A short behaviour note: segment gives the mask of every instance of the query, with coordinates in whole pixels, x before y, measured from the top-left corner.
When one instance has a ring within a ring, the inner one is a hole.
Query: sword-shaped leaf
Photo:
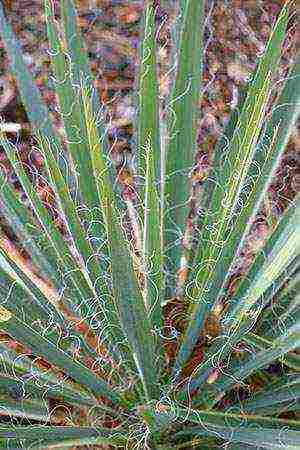
[[[168,410],[162,413],[156,413],[150,410],[149,413],[156,422],[162,426],[167,426],[175,421],[186,421],[190,423],[190,426],[185,426],[182,430],[172,434],[172,442],[175,448],[177,438],[181,442],[184,437],[192,436],[196,437],[201,436],[211,436],[224,439],[230,442],[239,442],[247,444],[258,445],[268,448],[290,448],[295,450],[300,443],[300,426],[298,421],[264,417],[257,415],[253,416],[226,412],[206,411],[189,408],[183,408],[175,404]]]
[[[48,422],[52,420],[55,424],[55,414],[51,417],[49,409],[49,401],[41,398],[29,399],[17,399],[9,398],[7,395],[3,394],[1,396],[0,413],[0,417],[3,416],[11,417],[12,416],[22,418],[26,420],[34,420],[44,422]],[[0,440],[0,446],[1,444],[1,438]]]
[[[200,240],[198,257],[200,261],[198,270],[193,281],[190,285],[190,291],[187,295],[191,300],[189,325],[184,335],[175,365],[173,370],[178,371],[186,362],[191,353],[200,333],[207,315],[212,308],[224,283],[224,277],[233,261],[236,250],[244,239],[253,218],[262,200],[262,194],[266,192],[270,175],[278,164],[278,158],[283,149],[282,143],[285,138],[280,137],[280,146],[274,146],[280,124],[276,115],[275,126],[272,130],[271,144],[269,150],[270,154],[265,155],[256,150],[259,136],[263,126],[263,122],[271,89],[271,77],[275,72],[279,60],[281,48],[285,35],[285,31],[288,18],[288,6],[286,5],[282,10],[270,37],[265,53],[261,59],[252,82],[249,88],[237,125],[223,159],[218,167],[214,166],[216,183],[212,193],[212,199],[207,212]],[[243,190],[249,182],[248,177],[254,176],[258,182],[251,187],[249,199],[246,195],[246,203],[241,209],[238,202],[243,198]],[[263,163],[262,173],[257,168],[255,159]],[[294,110],[299,110],[298,105],[293,107],[291,117],[295,122],[296,118]]]
[[[69,403],[74,403],[91,407],[96,405],[111,413],[113,410],[107,406],[98,404],[95,398],[86,391],[83,387],[66,377],[59,377],[52,371],[43,369],[37,366],[35,360],[30,359],[26,354],[20,355],[13,350],[7,348],[3,345],[0,345],[0,370],[3,375],[3,379],[0,384],[7,394],[17,395],[28,391],[29,393],[40,392],[49,393],[49,397],[58,398]]]
[[[48,110],[36,85],[35,85],[33,77],[28,69],[24,60],[20,46],[13,32],[12,28],[5,18],[4,12],[2,4],[0,4],[0,34],[10,60],[10,64],[12,72],[16,80],[22,100],[29,118],[34,130],[39,130],[44,136],[48,136],[54,143],[55,141],[57,148],[61,146],[60,140],[54,130],[50,119]],[[65,166],[64,161],[59,160],[61,171],[66,175]]]
[[[69,324],[59,310],[59,302],[61,298],[60,294],[37,277],[33,277],[32,272],[26,271],[22,265],[18,265],[18,258],[7,249],[1,249],[2,245],[0,242],[0,266],[3,271],[0,278],[4,284],[1,288],[0,303],[14,312],[14,314],[24,315],[31,324],[35,323],[37,327],[40,322],[45,334],[57,344],[63,330],[70,338],[70,345],[76,341],[76,345],[80,345],[80,348],[92,358],[98,359],[99,355],[96,350],[90,346],[74,328],[70,322]]]
[[[286,332],[272,342],[270,347],[267,353],[264,349],[256,354],[246,362],[241,362],[235,365],[230,369],[222,369],[222,375],[212,384],[206,384],[204,390],[203,388],[195,401],[199,402],[203,401],[208,407],[212,408],[234,385],[242,382],[246,378],[258,370],[267,366],[274,361],[289,352],[294,350],[300,346],[300,325],[299,323],[286,330]]]
[[[64,280],[66,285],[70,284],[74,287],[72,300],[81,311],[82,316],[86,316],[88,313],[93,314],[94,307],[94,298],[97,296],[92,283],[88,275],[86,267],[82,265],[81,261],[77,261],[72,254],[71,249],[62,237],[61,233],[57,229],[54,222],[36,192],[35,187],[29,179],[15,151],[15,148],[1,135],[1,144],[4,148],[9,159],[29,200],[31,206],[52,247],[56,254],[59,263],[64,273]],[[89,308],[89,304],[93,306]]]
[[[55,255],[48,241],[45,237],[33,215],[21,201],[16,191],[10,185],[4,174],[0,173],[0,178],[1,190],[0,194],[2,202],[1,211],[7,221],[22,243],[22,245],[31,256],[35,263],[35,267],[39,267],[39,272],[42,277],[46,276],[50,283],[59,291],[60,285],[60,276]]]
[[[272,346],[272,342],[264,337],[259,336],[253,333],[248,333],[243,337],[243,341],[255,349],[255,350],[268,352]],[[292,369],[300,371],[300,355],[294,352],[291,352],[286,354],[280,359],[283,364]]]
[[[300,301],[298,293],[300,289],[300,273],[298,265],[300,261],[295,261],[291,263],[292,269],[288,276],[284,278],[284,286],[276,296],[275,300],[271,301],[268,301],[269,306],[262,313],[257,327],[255,332],[261,336],[274,338],[275,334],[273,333],[278,333],[282,327],[285,320],[287,320],[287,316],[293,317],[294,313],[295,312],[299,311],[299,303]]]
[[[108,165],[98,137],[98,133],[90,99],[88,88],[82,83],[82,92],[88,137],[94,176],[96,180],[97,190],[108,237],[110,253],[110,260],[114,295],[109,308],[108,314],[117,313],[114,321],[119,320],[123,333],[127,338],[131,351],[127,353],[129,358],[133,359],[142,381],[146,397],[151,399],[158,391],[156,381],[156,370],[154,366],[154,343],[141,289],[134,271],[132,255],[129,250],[128,243],[121,226],[116,205],[116,197],[109,178]]]
[[[37,135],[39,146],[44,158],[47,169],[50,182],[56,193],[59,204],[64,220],[66,226],[69,232],[70,236],[86,270],[90,279],[95,287],[98,280],[99,283],[99,263],[95,257],[95,252],[92,247],[87,234],[83,227],[76,208],[76,205],[73,200],[67,184],[60,170],[55,157],[56,149],[52,146],[56,145],[38,132]],[[90,176],[89,178],[94,178]]]
[[[103,395],[114,403],[122,404],[122,401],[118,394],[113,391],[107,383],[96,376],[95,374],[62,350],[58,348],[55,344],[39,333],[26,322],[22,316],[16,316],[9,310],[1,306],[0,311],[0,326],[2,330],[6,332],[15,339],[21,342],[35,354],[44,358],[52,364],[62,370],[83,386],[91,391],[95,396],[99,396]]]
[[[0,427],[0,440],[1,448],[6,448],[21,449],[28,448],[32,449],[51,448],[61,448],[79,446],[102,445],[107,446],[111,445],[115,447],[125,447],[128,437],[120,430],[112,431],[114,430],[95,427],[79,427],[61,426],[57,427],[41,426],[37,425],[33,426],[28,426],[4,425]]]
[[[253,394],[250,399],[242,402],[238,405],[234,405],[230,408],[230,412],[236,409],[241,409],[243,412],[259,414],[260,413],[266,415],[266,414],[271,415],[278,413],[281,411],[300,409],[299,398],[300,400],[300,375],[298,374],[289,373],[281,376],[279,380],[276,380],[258,392]]]
[[[181,240],[183,236],[189,211],[189,202],[191,190],[187,178],[194,164],[196,145],[197,122],[201,95],[204,12],[204,0],[186,0],[181,2],[180,8],[181,20],[180,34],[177,61],[176,75],[170,99],[167,105],[169,142],[166,151],[166,170],[164,191],[165,199],[165,211],[164,238],[167,256],[167,261],[171,275],[168,281],[169,287],[166,295],[170,297],[170,291],[175,284],[175,276],[179,266],[181,251]]]
[[[160,136],[158,82],[157,77],[156,50],[156,31],[155,18],[156,8],[153,1],[147,1],[144,10],[142,25],[141,53],[140,58],[138,103],[139,107],[138,126],[139,169],[141,181],[140,197],[142,202],[143,230],[142,257],[143,270],[145,274],[145,294],[146,304],[152,328],[161,327],[162,323],[162,312],[161,305],[163,290],[163,260],[162,209],[161,184],[161,147]]]
[[[226,312],[222,318],[222,323],[226,331],[219,336],[217,341],[210,348],[205,360],[194,372],[195,379],[191,381],[192,389],[201,388],[212,371],[216,368],[218,364],[230,354],[234,345],[241,341],[247,333],[251,330],[261,311],[266,304],[266,300],[269,296],[269,291],[273,289],[273,285],[294,259],[299,257],[300,246],[299,239],[299,226],[300,198],[299,195],[285,213],[272,234],[269,238],[265,246],[257,256],[249,272],[240,285],[237,291],[231,299],[230,303]]]
[[[53,6],[49,0],[45,0],[45,9],[48,35],[52,65],[55,77],[55,88],[59,99],[60,111],[66,132],[68,148],[78,176],[79,193],[84,207],[95,221],[98,212],[93,209],[98,207],[97,191],[94,177],[92,175],[92,167],[90,154],[87,150],[88,144],[87,132],[84,117],[84,108],[79,87],[82,79],[91,84],[93,80],[86,52],[80,31],[77,25],[77,16],[72,0],[61,1],[62,23],[56,23]],[[93,95],[93,106],[96,113],[101,113],[101,107],[96,90]],[[103,238],[104,229],[99,219],[96,224],[97,238]],[[101,141],[105,140],[104,131],[101,127]]]

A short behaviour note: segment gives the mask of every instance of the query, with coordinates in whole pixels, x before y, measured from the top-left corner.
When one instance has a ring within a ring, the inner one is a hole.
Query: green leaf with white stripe
[[[34,130],[39,130],[44,136],[48,136],[59,147],[61,146],[61,142],[54,130],[50,119],[48,110],[36,85],[35,85],[33,77],[27,67],[23,57],[20,45],[17,40],[10,25],[5,18],[3,6],[0,3],[0,32],[5,48],[10,60],[10,64],[12,72],[17,82],[21,97],[30,121]],[[65,162],[60,159],[59,162],[62,172],[66,175],[65,166]],[[68,155],[64,155],[65,159]]]
[[[273,233],[270,237],[264,249],[260,252],[246,277],[239,287],[229,307],[227,314],[228,319],[233,323],[236,319],[244,317],[250,312],[251,307],[259,307],[257,301],[263,294],[282,273],[289,265],[293,261],[300,256],[300,196],[299,194],[281,220]]]
[[[161,301],[163,294],[163,260],[162,200],[160,196],[161,188],[161,148],[159,114],[159,103],[156,55],[156,29],[155,18],[156,8],[153,2],[148,0],[145,5],[141,29],[143,34],[141,39],[138,100],[139,109],[138,118],[138,130],[139,170],[141,181],[140,197],[142,202],[141,212],[143,225],[142,254],[142,262],[145,275],[145,294],[146,304],[152,328],[156,327],[160,328],[162,324],[162,316]]]
[[[0,314],[0,325],[1,329],[30,349],[35,354],[44,358],[55,366],[61,369],[76,381],[89,390],[96,396],[103,395],[114,403],[122,404],[122,401],[118,394],[113,391],[106,381],[99,378],[91,371],[79,362],[59,348],[52,342],[39,333],[20,316],[16,316],[10,311],[5,308],[1,307]]]
[[[0,416],[5,416],[10,417],[12,416],[22,418],[26,420],[34,420],[43,422],[47,422],[52,419],[50,418],[49,405],[49,401],[41,398],[29,399],[15,399],[11,398],[4,394],[2,394],[1,397],[0,412]],[[52,417],[52,418],[55,423],[55,417]]]
[[[77,18],[73,3],[72,1],[61,1],[62,16],[62,20],[60,24],[56,22],[53,7],[49,0],[45,0],[45,7],[47,27],[49,43],[51,47],[50,52],[53,70],[55,75],[54,82],[60,105],[60,111],[66,133],[68,149],[72,158],[78,177],[79,192],[81,197],[82,205],[88,214],[96,217],[94,209],[98,207],[95,179],[91,176],[92,170],[90,155],[87,151],[88,141],[86,128],[84,118],[84,109],[79,86],[82,78],[92,84],[92,77],[89,67],[89,63],[79,30],[77,26]],[[101,226],[101,221],[97,221],[97,237],[101,237],[103,233],[103,226]],[[100,110],[99,100],[96,92],[94,92],[95,100],[95,107]]]
[[[206,411],[189,408],[183,408],[174,404],[169,412],[157,413],[153,411],[149,411],[155,421],[162,426],[166,426],[184,421],[188,421],[191,425],[183,427],[181,430],[172,434],[172,442],[175,448],[177,438],[181,442],[184,437],[192,436],[196,437],[201,436],[210,436],[224,439],[230,442],[237,442],[261,445],[267,445],[267,448],[282,448],[282,446],[295,445],[294,449],[296,450],[296,445],[300,444],[300,425],[298,421],[263,417],[258,415],[253,416],[249,415],[234,414],[228,412]]]
[[[258,392],[252,395],[250,399],[242,402],[238,405],[233,405],[229,410],[231,411],[238,408],[244,412],[251,413],[269,415],[283,411],[300,409],[299,398],[300,400],[300,374],[289,373],[281,376],[279,380],[276,380],[272,383],[268,385]]]
[[[262,205],[268,188],[273,178],[278,167],[287,142],[291,134],[300,111],[300,85],[299,81],[300,73],[300,55],[290,73],[284,88],[280,96],[270,119],[267,123],[263,136],[260,140],[253,157],[243,192],[240,198],[242,204],[226,241],[226,245],[222,249],[219,259],[215,266],[215,270],[211,276],[211,284],[202,298],[204,303],[208,303],[209,298],[214,299],[211,305],[215,305],[218,301],[226,292],[226,284],[230,273],[230,268],[234,263],[239,252],[246,240],[252,224],[258,212]],[[203,320],[205,316],[200,314],[203,325]]]
[[[55,157],[56,151],[53,143],[39,133],[37,133],[37,137],[41,152],[43,154],[50,182],[56,193],[59,204],[64,221],[71,237],[77,252],[80,257],[83,266],[88,271],[88,275],[94,287],[99,276],[99,263],[95,257],[94,252],[87,235],[80,220],[75,204],[72,198],[67,184],[60,170]]]
[[[182,17],[178,51],[176,73],[171,95],[167,106],[169,143],[166,150],[166,167],[164,193],[165,198],[164,227],[164,237],[169,268],[171,276],[168,282],[166,295],[170,297],[170,291],[175,285],[175,276],[178,269],[181,255],[181,240],[184,234],[189,208],[188,204],[191,192],[187,177],[193,166],[196,150],[196,141],[197,123],[201,93],[203,45],[204,11],[205,0],[183,0],[180,6],[180,13]]]
[[[52,398],[56,398],[72,404],[101,407],[108,408],[109,412],[113,412],[107,406],[98,404],[95,398],[86,391],[83,387],[66,377],[59,377],[50,370],[43,370],[36,365],[34,361],[24,354],[20,355],[13,350],[7,348],[3,345],[0,345],[0,369],[3,374],[3,379],[0,384],[1,389],[8,394],[15,395],[24,391],[31,394],[38,393],[46,393]]]
[[[88,306],[96,295],[94,288],[89,277],[85,266],[79,261],[72,257],[71,249],[61,236],[47,210],[39,198],[37,194],[34,186],[29,179],[17,155],[14,147],[2,136],[1,142],[10,161],[28,198],[31,206],[38,220],[49,240],[53,248],[56,253],[57,257],[65,272],[70,271],[68,278],[75,288],[73,300],[78,305],[85,303],[81,308],[86,311],[82,315],[86,315],[88,311]]]
[[[281,48],[285,35],[285,30],[288,18],[288,9],[286,5],[282,10],[269,40],[264,56],[260,60],[256,73],[248,91],[237,125],[222,162],[219,167],[214,167],[216,180],[209,209],[206,213],[207,217],[204,222],[199,247],[202,251],[199,255],[199,268],[191,285],[191,292],[187,295],[191,300],[189,325],[184,335],[174,368],[176,371],[185,364],[193,349],[208,313],[216,300],[216,296],[223,283],[223,275],[226,271],[224,264],[227,252],[229,256],[229,267],[232,262],[236,247],[247,230],[246,222],[251,218],[261,202],[260,188],[265,192],[267,185],[263,176],[257,173],[259,188],[257,192],[254,184],[250,205],[241,211],[240,221],[236,217],[239,207],[238,203],[240,199],[248,177],[253,174],[253,169],[257,172],[256,165],[250,167],[257,155],[256,151],[259,136],[262,129],[267,105],[271,90],[271,77],[275,72],[280,55]],[[278,151],[282,151],[282,147],[274,147],[274,143],[271,139],[271,146],[272,158],[266,158],[265,174],[269,176],[274,164],[273,159]],[[279,124],[275,130],[275,138],[278,131]],[[236,234],[232,235],[232,230],[237,230]]]
[[[1,448],[8,448],[21,449],[26,448],[35,449],[48,448],[46,449],[57,448],[61,448],[79,446],[102,445],[106,446],[111,445],[118,448],[120,447],[125,448],[128,437],[121,430],[115,431],[108,429],[96,427],[75,427],[65,426],[53,427],[36,425],[30,426],[4,425],[0,427],[0,440]]]
[[[31,256],[39,270],[41,276],[47,276],[47,278],[58,291],[60,284],[60,274],[58,270],[55,255],[48,241],[45,237],[33,215],[21,201],[16,191],[11,187],[3,173],[0,172],[0,183],[1,185],[0,194],[2,202],[1,211],[8,223],[19,238],[22,245]]]
[[[272,342],[264,337],[262,337],[250,332],[243,337],[243,341],[249,345],[256,350],[268,352],[272,347]],[[294,370],[300,371],[300,355],[294,352],[289,352],[283,356],[280,360],[284,365]]]
[[[132,255],[129,249],[128,242],[123,232],[116,205],[116,197],[109,179],[108,164],[99,140],[95,119],[92,108],[88,87],[82,84],[82,92],[88,136],[94,175],[97,182],[97,190],[106,228],[109,243],[111,271],[114,295],[109,309],[117,312],[117,317],[121,324],[123,333],[127,337],[131,350],[128,354],[129,360],[133,358],[135,364],[142,381],[145,394],[147,399],[155,397],[158,391],[156,381],[156,370],[154,366],[154,341],[151,333],[151,329],[141,289],[134,271]]]
[[[201,363],[195,371],[195,380],[190,381],[192,388],[200,388],[217,365],[231,353],[233,346],[242,340],[246,334],[250,331],[266,303],[272,286],[296,257],[299,257],[300,246],[299,237],[299,229],[300,197],[299,195],[285,213],[272,234],[269,238],[265,246],[257,256],[249,272],[240,285],[237,291],[231,299],[229,306],[222,318],[222,324],[224,328],[224,332],[219,337],[217,341],[213,343],[206,356],[205,362]]]
[[[242,362],[233,366],[231,370],[225,369],[222,370],[222,375],[213,384],[209,385],[207,384],[205,387],[197,397],[197,402],[204,402],[210,409],[235,385],[242,382],[246,378],[260,369],[265,367],[274,361],[283,356],[287,353],[294,350],[300,346],[300,324],[299,323],[290,328],[278,338],[272,342],[268,352],[264,349],[256,354],[246,362]]]

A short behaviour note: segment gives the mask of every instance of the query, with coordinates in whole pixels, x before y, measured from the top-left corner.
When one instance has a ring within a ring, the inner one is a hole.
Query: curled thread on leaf
[[[5,322],[11,319],[12,315],[12,313],[8,310],[2,306],[0,306],[0,322]]]

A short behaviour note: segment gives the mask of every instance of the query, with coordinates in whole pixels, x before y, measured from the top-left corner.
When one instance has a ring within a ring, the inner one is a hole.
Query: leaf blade
[[[288,5],[286,4],[283,8],[269,39],[265,53],[260,61],[253,80],[243,104],[242,112],[232,136],[229,148],[225,155],[225,160],[220,167],[214,168],[217,173],[216,177],[217,181],[213,190],[209,213],[207,213],[202,230],[202,235],[199,247],[201,251],[200,263],[188,295],[191,300],[189,311],[190,317],[189,325],[183,337],[174,367],[174,372],[179,370],[184,365],[191,353],[196,343],[208,312],[212,309],[215,299],[214,295],[222,285],[222,280],[224,272],[222,261],[222,251],[226,247],[228,239],[235,227],[236,223],[234,216],[237,207],[237,203],[254,155],[257,142],[262,125],[271,88],[271,77],[277,66],[284,37],[288,18]],[[238,226],[246,232],[244,212]],[[267,186],[263,176],[260,181],[265,190]],[[234,244],[238,243],[238,236],[233,236]],[[231,252],[234,245],[230,245],[229,260],[232,256]],[[216,274],[220,277],[215,285],[214,278]],[[255,205],[255,198],[260,195],[258,191],[252,200]],[[246,212],[251,215],[251,208]]]
[[[255,444],[264,446],[267,443],[275,446],[265,448],[282,448],[282,444],[290,446],[296,450],[296,446],[300,441],[300,421],[271,418],[255,415],[256,416],[248,415],[235,414],[227,412],[205,411],[191,408],[184,408],[174,405],[171,412],[157,413],[153,412],[153,419],[162,425],[166,426],[176,420],[182,420],[191,422],[194,426],[186,426],[184,429],[172,435],[172,441],[174,444],[174,439],[190,435],[199,436],[209,436],[218,437],[231,442],[241,442],[247,444]],[[283,427],[285,427],[286,433],[282,433]]]
[[[258,317],[268,297],[268,289],[272,291],[272,285],[292,261],[299,256],[299,241],[298,237],[300,202],[300,197],[298,196],[284,214],[277,226],[268,240],[265,246],[257,256],[246,278],[244,278],[237,291],[233,296],[227,310],[222,318],[222,325],[226,327],[226,331],[219,336],[217,342],[213,343],[206,356],[206,360],[197,367],[194,373],[195,379],[192,383],[194,388],[201,388],[210,374],[218,364],[230,354],[233,346],[242,340],[246,334],[250,331]],[[287,248],[292,251],[289,256],[287,252]],[[280,258],[280,254],[283,258],[278,265]]]
[[[61,114],[67,137],[67,145],[75,167],[77,172],[79,189],[84,207],[92,213],[94,208],[98,206],[97,199],[97,192],[94,178],[89,175],[93,172],[89,152],[86,152],[87,142],[87,133],[84,120],[83,105],[79,87],[82,77],[87,82],[92,83],[92,77],[86,52],[82,39],[80,31],[77,25],[77,17],[75,8],[73,2],[69,0],[61,1],[61,7],[62,19],[60,24],[62,29],[59,28],[59,24],[55,21],[54,9],[49,0],[45,0],[45,12],[47,27],[48,38],[51,49],[50,53],[52,65],[56,81],[55,86],[59,101]],[[95,90],[93,99],[94,103],[93,107],[100,111],[101,107],[98,96]],[[101,237],[101,228],[96,228]],[[63,38],[59,36],[63,34]]]
[[[47,446],[47,448],[53,448],[58,445],[64,447],[79,445],[98,444],[109,445],[109,444],[118,446],[126,445],[127,436],[119,431],[112,433],[109,429],[93,427],[70,427],[66,426],[60,427],[38,426],[32,426],[28,427],[24,426],[0,426],[0,439],[9,445],[19,445],[24,448],[22,443],[23,439],[28,446],[28,448],[41,448],[41,446]]]
[[[58,348],[50,341],[37,332],[20,317],[14,316],[11,311],[1,307],[0,325],[2,330],[4,330],[27,347],[36,354],[40,355],[53,364],[66,372],[77,381],[92,392],[95,396],[103,395],[109,399],[114,403],[118,403],[122,404],[122,400],[117,393],[113,392],[106,382],[98,377],[83,365],[75,360],[69,355],[62,350]]]
[[[139,167],[140,177],[145,179],[145,185],[141,187],[140,197],[144,199],[142,259],[145,278],[145,296],[147,309],[150,313],[149,318],[153,328],[162,326],[162,314],[161,301],[164,281],[163,270],[162,213],[162,200],[159,194],[161,182],[161,146],[159,116],[159,98],[156,56],[156,31],[155,20],[156,8],[152,1],[148,1],[144,9],[142,26],[143,34],[141,39],[139,79],[139,87],[138,102],[139,106],[138,123],[138,147],[140,155],[139,160]]]
[[[133,358],[141,380],[147,398],[157,395],[156,374],[154,363],[154,347],[148,318],[142,294],[133,266],[132,256],[129,250],[127,241],[123,232],[116,205],[116,196],[110,181],[107,161],[100,144],[97,130],[87,87],[82,83],[82,90],[85,116],[94,175],[97,182],[97,190],[108,237],[111,269],[114,298],[111,306],[117,313],[116,319],[120,321],[123,333],[127,338],[133,354],[128,354],[130,360]]]
[[[33,126],[34,130],[39,130],[43,135],[51,137],[58,147],[60,146],[60,142],[55,133],[50,119],[48,110],[37,87],[34,82],[34,80],[25,63],[20,46],[14,34],[11,26],[5,18],[4,12],[2,4],[0,4],[0,31],[6,51],[9,56],[11,63],[10,63],[12,72],[17,82],[21,97],[30,121]],[[65,175],[65,165],[60,161],[60,168]]]
[[[182,172],[187,175],[193,166],[196,147],[196,124],[198,113],[198,105],[200,98],[199,86],[201,86],[202,76],[203,29],[204,25],[204,0],[186,0],[181,3],[182,20],[178,56],[178,68],[168,107],[168,130],[170,139],[166,153],[166,162],[164,194],[165,198],[164,227],[164,237],[168,261],[173,278],[169,280],[170,288],[165,295],[170,296],[171,289],[174,285],[176,270],[178,270],[181,252],[180,241],[184,233],[185,225],[189,209],[188,204],[190,193],[190,189]],[[180,124],[188,124],[180,133],[176,128],[176,121]],[[179,236],[174,235],[174,225]]]

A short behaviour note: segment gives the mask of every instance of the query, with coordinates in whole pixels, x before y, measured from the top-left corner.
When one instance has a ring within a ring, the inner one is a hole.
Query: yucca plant
[[[214,162],[209,173],[200,173],[195,164],[197,122],[202,86],[203,31],[205,20],[205,0],[183,0],[178,3],[178,18],[174,35],[174,79],[170,96],[163,105],[160,99],[156,57],[156,1],[145,0],[143,18],[137,96],[136,144],[134,178],[128,181],[126,195],[121,195],[114,171],[107,136],[106,112],[93,83],[72,0],[60,0],[59,17],[54,10],[54,1],[45,0],[45,13],[54,81],[65,135],[54,127],[0,3],[0,31],[34,134],[32,146],[43,157],[44,165],[40,173],[22,163],[14,142],[1,131],[1,143],[26,195],[26,204],[9,183],[4,168],[0,173],[2,214],[18,238],[19,246],[12,244],[2,231],[0,243],[1,291],[0,323],[1,333],[0,383],[2,423],[0,427],[0,448],[95,448],[201,449],[300,448],[299,396],[300,392],[299,262],[300,252],[300,196],[294,199],[276,224],[270,227],[264,245],[257,253],[249,270],[231,286],[229,280],[256,216],[264,204],[267,192],[299,114],[300,96],[300,61],[298,56],[272,109],[273,86],[289,19],[290,1],[283,7],[253,74],[214,151]],[[39,176],[45,181],[52,202],[40,199],[36,183]],[[190,195],[194,191],[195,212],[190,216]],[[24,258],[19,245],[31,257]],[[64,227],[57,228],[58,218]]]

